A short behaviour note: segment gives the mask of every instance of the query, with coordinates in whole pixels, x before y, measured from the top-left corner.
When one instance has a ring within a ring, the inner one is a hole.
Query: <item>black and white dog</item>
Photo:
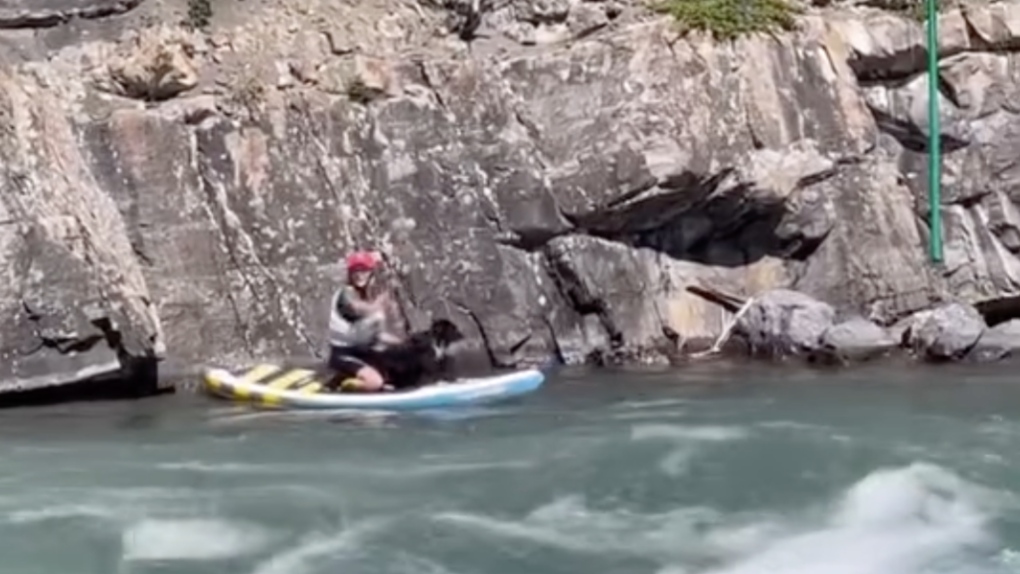
[[[360,358],[378,370],[388,385],[397,390],[415,388],[443,381],[453,380],[455,376],[454,354],[465,339],[465,335],[454,323],[446,319],[434,320],[428,329],[412,333],[403,343],[388,347],[382,350],[359,353]]]

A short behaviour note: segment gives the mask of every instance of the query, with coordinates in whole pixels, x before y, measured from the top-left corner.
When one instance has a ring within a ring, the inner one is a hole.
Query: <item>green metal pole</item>
[[[937,0],[926,0],[927,24],[928,116],[928,146],[929,150],[928,165],[928,177],[930,224],[929,253],[932,263],[942,263],[943,257],[941,210],[941,163],[939,95],[938,82],[938,19]]]

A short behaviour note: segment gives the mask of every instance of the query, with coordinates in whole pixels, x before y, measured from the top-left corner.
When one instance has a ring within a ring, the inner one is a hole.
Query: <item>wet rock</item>
[[[744,315],[738,322],[737,331],[745,337],[752,353],[773,356],[796,355],[813,352],[822,348],[824,335],[831,329],[836,312],[830,305],[799,292],[780,289],[767,292],[756,298]]]
[[[888,352],[897,346],[896,340],[883,328],[871,321],[861,317],[854,317],[834,325],[827,329],[822,337],[822,348],[828,352],[844,360],[863,360],[870,359]]]
[[[986,328],[984,319],[974,307],[960,303],[949,303],[933,309],[913,323],[905,334],[907,343],[914,352],[926,359],[934,361],[957,360],[963,358],[977,342]]]
[[[969,359],[980,362],[991,362],[1008,358],[1020,353],[1020,319],[1015,319],[994,326],[985,330],[977,342],[970,350],[968,354]]]

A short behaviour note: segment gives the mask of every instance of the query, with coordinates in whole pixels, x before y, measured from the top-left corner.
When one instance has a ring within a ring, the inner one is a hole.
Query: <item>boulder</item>
[[[985,330],[977,342],[970,350],[968,354],[969,359],[980,362],[991,362],[1011,357],[1020,351],[1020,319],[1013,319]]]
[[[983,317],[973,306],[953,302],[933,309],[911,325],[905,334],[907,345],[916,353],[926,359],[934,361],[956,360],[964,357],[977,342],[986,328]]]
[[[836,311],[828,304],[796,291],[777,289],[765,293],[755,300],[738,322],[736,330],[745,337],[752,353],[776,356],[793,355],[817,351],[822,348],[822,338],[832,326]]]
[[[865,360],[886,353],[897,346],[896,340],[884,329],[875,323],[862,317],[854,317],[834,325],[827,329],[822,337],[822,347],[828,352],[846,360]]]

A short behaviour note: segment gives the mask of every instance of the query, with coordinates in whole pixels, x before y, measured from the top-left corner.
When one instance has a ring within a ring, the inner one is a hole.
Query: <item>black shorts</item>
[[[369,366],[366,362],[359,358],[355,350],[339,347],[330,347],[330,351],[328,361],[328,366],[336,374],[345,378],[357,376],[358,371]]]

